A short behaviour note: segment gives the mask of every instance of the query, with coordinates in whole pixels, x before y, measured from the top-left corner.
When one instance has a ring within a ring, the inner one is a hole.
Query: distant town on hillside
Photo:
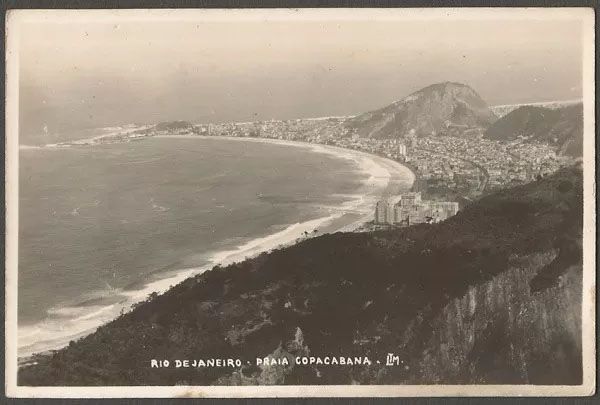
[[[74,144],[89,144],[131,141],[153,136],[186,135],[252,137],[304,142],[329,145],[372,153],[400,162],[410,168],[417,176],[412,192],[419,193],[420,208],[413,206],[412,222],[407,216],[401,221],[393,211],[384,215],[374,207],[373,226],[378,227],[385,225],[398,226],[442,220],[468,203],[488,193],[511,186],[528,183],[572,164],[582,156],[583,122],[582,103],[572,100],[491,107],[468,85],[451,82],[443,82],[426,87],[388,106],[353,117],[329,117],[306,119],[196,124],[185,121],[173,121],[147,125],[131,125],[97,138],[54,145],[58,147]],[[433,202],[452,205],[452,209],[432,210]],[[379,206],[392,207],[403,196],[396,196]]]

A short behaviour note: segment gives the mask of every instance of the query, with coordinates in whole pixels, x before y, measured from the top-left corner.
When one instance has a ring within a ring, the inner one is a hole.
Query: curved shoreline
[[[374,187],[377,176],[373,171],[373,167],[367,167],[366,162],[370,162],[379,167],[385,166],[388,174],[385,189],[381,192],[374,192],[370,197],[379,197],[396,194],[414,189],[418,178],[415,170],[411,167],[386,157],[363,151],[332,145],[258,137],[209,136],[203,135],[157,135],[158,138],[203,139],[213,139],[233,141],[263,143],[286,146],[292,146],[312,149],[314,152],[330,154],[338,158],[350,159],[357,163],[362,171],[372,176],[366,181],[367,186]],[[318,233],[347,232],[354,231],[373,218],[376,200],[370,199],[360,217],[351,222],[329,228],[327,232]],[[404,184],[408,174],[410,185]]]
[[[350,197],[355,197],[337,207],[332,207],[330,215],[310,219],[301,223],[285,224],[282,230],[255,236],[237,246],[220,251],[209,252],[210,258],[207,264],[193,268],[183,268],[163,274],[159,278],[140,281],[140,287],[133,290],[118,290],[115,297],[123,297],[116,302],[89,308],[93,312],[79,315],[85,322],[76,329],[70,329],[69,333],[58,333],[52,338],[45,341],[33,338],[40,333],[47,338],[52,332],[41,330],[34,330],[27,343],[19,348],[21,358],[26,358],[35,353],[41,353],[62,348],[72,341],[92,333],[96,328],[115,319],[123,308],[127,312],[132,305],[145,299],[152,293],[162,293],[183,281],[211,269],[216,265],[223,266],[252,257],[264,252],[294,244],[303,239],[328,233],[352,231],[372,219],[375,200],[384,195],[410,189],[415,178],[411,170],[398,162],[373,154],[335,146],[262,138],[245,138],[186,135],[158,136],[165,139],[170,137],[254,142],[306,148],[342,159],[349,159],[356,163],[358,170],[368,176],[363,182],[362,188]],[[24,335],[28,335],[27,330],[20,330]],[[79,309],[75,307],[67,309]]]
[[[148,138],[176,138],[185,139],[215,139],[233,141],[265,143],[277,145],[292,146],[308,148],[312,149],[317,152],[330,154],[342,158],[350,158],[359,156],[368,159],[375,160],[388,165],[396,171],[396,173],[390,173],[390,175],[408,171],[412,178],[411,183],[411,187],[416,183],[417,175],[414,169],[409,165],[401,163],[383,156],[355,149],[345,148],[339,146],[316,143],[276,139],[272,138],[256,137],[213,136],[199,135],[157,135]],[[389,190],[390,193],[394,190]]]

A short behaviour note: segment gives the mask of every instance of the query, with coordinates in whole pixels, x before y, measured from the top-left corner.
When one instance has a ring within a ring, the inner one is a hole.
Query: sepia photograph
[[[402,9],[219,9],[9,10],[6,19],[6,195],[5,384],[8,397],[306,397],[489,396],[585,396],[595,394],[595,112],[594,9],[586,8],[410,8]]]

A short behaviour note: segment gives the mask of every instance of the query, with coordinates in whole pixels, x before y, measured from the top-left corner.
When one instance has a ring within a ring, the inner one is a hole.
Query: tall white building
[[[398,145],[398,154],[402,156],[406,157],[407,153],[407,148],[405,144],[402,143]]]
[[[375,212],[375,224],[383,224],[392,223],[393,219],[390,216],[390,205],[386,199],[377,202]]]

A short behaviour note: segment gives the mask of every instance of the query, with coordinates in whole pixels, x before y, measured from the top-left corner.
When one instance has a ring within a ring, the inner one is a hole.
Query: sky
[[[456,17],[379,19],[369,18],[297,18],[227,18],[226,13],[212,19],[201,13],[188,14],[184,11],[164,18],[156,14],[150,19],[105,15],[101,18],[90,18],[91,14],[71,14],[66,18],[34,18],[20,22],[18,32],[20,133],[40,133],[45,125],[49,131],[64,131],[80,128],[186,119],[197,123],[351,115],[379,108],[433,83],[451,81],[469,84],[491,105],[582,98],[582,29],[580,20],[560,18],[464,18]]]

